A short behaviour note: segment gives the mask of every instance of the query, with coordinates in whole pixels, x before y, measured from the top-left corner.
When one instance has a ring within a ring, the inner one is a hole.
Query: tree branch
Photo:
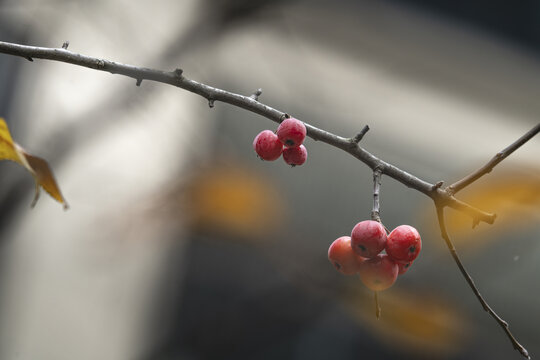
[[[467,271],[462,263],[452,242],[447,232],[444,217],[444,208],[436,205],[437,216],[441,232],[441,235],[445,241],[449,250],[450,250],[452,256],[460,271],[484,309],[487,312],[492,316],[503,329],[512,343],[513,347],[521,353],[525,358],[530,359],[528,352],[515,338],[510,331],[508,323],[498,316],[487,303],[482,296],[476,286],[472,278]]]
[[[457,265],[468,283],[484,308],[503,328],[515,347],[523,356],[528,357],[528,353],[516,340],[509,331],[507,323],[499,317],[487,304],[478,291],[472,279],[464,268],[448,235],[445,227],[443,210],[446,206],[465,213],[473,219],[473,224],[481,221],[492,224],[496,216],[478,209],[455,198],[454,194],[490,171],[499,163],[540,131],[540,124],[498,154],[482,168],[443,190],[442,181],[432,184],[380,159],[359,146],[359,142],[369,129],[366,125],[360,133],[351,138],[342,137],[305,123],[308,137],[316,141],[320,141],[345,151],[360,160],[374,171],[374,206],[372,215],[379,212],[378,194],[382,173],[430,197],[435,203],[442,235]],[[0,53],[23,57],[31,61],[35,58],[64,62],[97,70],[127,76],[136,80],[136,85],[140,86],[143,80],[154,81],[178,87],[199,95],[206,99],[210,107],[218,100],[263,116],[277,123],[288,117],[286,113],[259,102],[258,97],[262,94],[260,89],[250,96],[240,95],[207,85],[184,77],[181,68],[169,72],[119,63],[75,53],[67,50],[67,43],[61,48],[47,48],[21,45],[0,41]]]
[[[143,80],[155,81],[181,88],[199,95],[208,100],[210,106],[219,101],[233,105],[263,116],[278,123],[288,114],[257,101],[256,96],[246,96],[230,92],[201,83],[184,77],[181,68],[169,72],[125,64],[75,53],[63,48],[48,48],[22,45],[0,41],[0,53],[18,56],[28,59],[44,59],[68,63],[97,70],[131,77],[140,85]],[[379,168],[381,173],[393,178],[401,183],[445,204],[445,205],[466,213],[476,221],[481,221],[492,224],[496,215],[484,212],[460,201],[442,189],[436,188],[430,183],[378,158],[357,144],[370,127],[366,126],[359,134],[352,138],[345,138],[305,123],[307,130],[307,135],[314,140],[323,142],[347,152],[361,161],[372,169]]]
[[[453,195],[474,182],[484,175],[490,173],[494,167],[537,134],[540,132],[540,123],[507,147],[499,152],[485,165],[460,180],[447,187],[448,192]]]

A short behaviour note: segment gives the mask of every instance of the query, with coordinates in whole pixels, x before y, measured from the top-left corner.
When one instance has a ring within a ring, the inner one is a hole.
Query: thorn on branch
[[[179,68],[176,68],[174,71],[174,75],[179,78],[181,78],[183,73],[183,70]]]
[[[364,136],[370,129],[368,125],[365,125],[363,129],[356,135],[352,138],[351,137],[351,142],[357,144],[361,141]]]
[[[29,56],[24,57],[28,60],[28,61],[33,62],[33,58]]]
[[[143,80],[141,79],[137,79],[136,82],[136,86],[138,86],[138,88],[141,84]]]
[[[258,89],[249,97],[253,99],[253,100],[258,101],[259,96],[262,95],[262,89],[260,88]]]
[[[70,43],[68,42],[70,41],[64,41],[64,43],[62,45],[62,49],[66,49],[67,50]]]
[[[432,186],[432,191],[434,191],[440,188],[441,188],[444,183],[444,181],[440,181],[438,182]]]
[[[211,108],[215,107],[214,106],[214,101],[216,100],[212,99],[208,99],[208,106]]]

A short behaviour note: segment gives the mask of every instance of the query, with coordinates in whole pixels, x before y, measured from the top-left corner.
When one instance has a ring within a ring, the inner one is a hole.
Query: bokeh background
[[[275,129],[276,123],[220,102],[211,110],[204,99],[179,89],[144,81],[139,88],[132,79],[59,63],[0,55],[0,116],[6,118],[14,139],[28,150],[49,160],[71,209],[66,211],[45,194],[32,211],[33,179],[20,165],[0,162],[0,360],[125,359],[519,359],[500,327],[484,312],[456,268],[440,236],[431,200],[389,178],[383,178],[381,197],[383,222],[390,228],[406,223],[420,229],[424,250],[409,272],[381,296],[383,318],[375,320],[372,293],[355,277],[340,276],[327,260],[328,245],[370,215],[372,180],[371,170],[350,156],[327,145],[307,140],[309,162],[297,168],[259,161],[252,150],[252,139],[262,129]],[[372,128],[361,143],[368,151],[430,182],[453,182],[475,169],[540,121],[540,5],[535,1],[506,2],[480,1],[282,1],[184,0],[126,1],[0,0],[0,39],[39,46],[59,47],[68,39],[72,51],[135,65],[164,69],[182,68],[188,78],[247,95],[262,87],[261,101],[310,123],[343,136],[352,136],[366,124]],[[540,212],[540,140],[536,137],[458,197],[499,215],[494,225],[482,224],[472,231],[470,219],[448,210],[449,232],[480,290],[533,356],[540,354],[539,312]]]

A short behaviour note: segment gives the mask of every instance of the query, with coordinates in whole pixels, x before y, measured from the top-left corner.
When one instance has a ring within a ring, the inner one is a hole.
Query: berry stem
[[[373,181],[374,185],[373,190],[373,207],[371,213],[371,219],[380,223],[381,222],[380,215],[380,190],[382,173],[379,168],[375,168],[373,172]]]
[[[496,314],[481,295],[472,278],[462,263],[454,246],[449,237],[446,227],[444,217],[444,207],[440,205],[436,204],[436,208],[438,220],[441,232],[441,234],[447,245],[455,262],[460,270],[462,274],[484,309],[487,312],[492,316],[503,329],[510,340],[514,348],[521,353],[523,357],[530,359],[528,352],[516,339],[510,331],[508,323]]]
[[[373,172],[373,181],[374,185],[373,192],[373,207],[371,213],[371,219],[380,223],[384,228],[387,234],[389,234],[389,230],[382,223],[380,216],[380,190],[381,184],[382,172],[380,168],[376,167]]]
[[[380,318],[381,312],[381,308],[379,302],[378,295],[378,291],[374,291],[375,309],[375,314],[378,321]]]

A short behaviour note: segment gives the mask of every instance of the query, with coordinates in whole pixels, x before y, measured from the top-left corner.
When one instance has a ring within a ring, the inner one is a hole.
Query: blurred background
[[[433,205],[428,198],[389,178],[382,178],[381,217],[388,228],[409,223],[421,232],[424,249],[412,268],[391,288],[381,293],[382,319],[375,320],[373,295],[355,276],[345,277],[336,272],[326,258],[329,244],[371,214],[373,176],[368,168],[347,154],[322,143],[306,140],[309,157],[305,165],[291,169],[280,159],[272,163],[259,161],[252,149],[252,140],[260,130],[277,128],[270,120],[219,102],[210,110],[206,100],[182,90],[145,81],[138,88],[132,79],[55,62],[23,59],[0,54],[0,115],[7,120],[14,139],[32,153],[48,159],[71,209],[67,210],[44,194],[33,211],[29,207],[33,194],[33,179],[23,167],[9,162],[0,162],[0,360],[108,359],[115,360],[188,359],[520,359],[500,327],[482,309],[453,262],[439,234]],[[247,95],[262,87],[261,101],[311,124],[343,136],[353,136],[367,123],[371,129],[360,145],[377,156],[430,182],[452,183],[478,167],[538,123],[540,114],[540,6],[537,1],[503,2],[457,2],[445,0],[335,1],[155,0],[151,2],[114,1],[0,0],[0,38],[4,41],[59,48],[68,39],[72,51],[134,65],[170,70],[180,67],[188,78]],[[532,139],[487,176],[459,194],[459,198],[498,215],[495,225],[482,224],[472,231],[470,218],[447,210],[449,233],[481,292],[533,356],[540,354],[539,322],[540,204],[540,141]]]

